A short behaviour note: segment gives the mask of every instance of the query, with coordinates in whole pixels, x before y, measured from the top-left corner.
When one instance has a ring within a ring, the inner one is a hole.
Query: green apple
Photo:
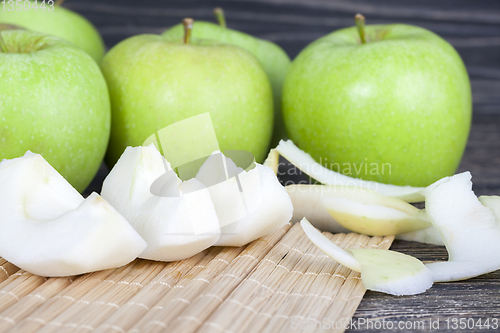
[[[0,160],[22,156],[28,150],[40,154],[76,188],[80,191],[84,190],[97,172],[106,150],[110,129],[110,103],[106,83],[98,66],[92,58],[75,45],[57,37],[27,30],[6,30],[0,33],[0,71]]]
[[[276,44],[269,41],[257,38],[242,32],[226,28],[225,19],[221,8],[216,8],[214,12],[219,21],[219,25],[209,22],[198,21],[194,23],[193,36],[194,38],[214,40],[244,48],[254,55],[260,63],[268,76],[273,90],[273,94],[275,115],[275,122],[272,143],[273,146],[277,145],[280,140],[286,137],[281,110],[281,98],[283,83],[290,64],[290,59],[283,49]],[[183,26],[179,24],[162,33],[165,36],[180,38],[183,36]]]
[[[141,146],[148,137],[162,128],[189,117],[209,112],[221,150],[245,150],[253,153],[257,160],[262,161],[265,157],[271,140],[273,121],[273,104],[271,87],[268,78],[256,59],[247,51],[239,47],[208,40],[190,39],[190,29],[184,39],[150,34],[134,36],[123,41],[110,50],[104,59],[101,68],[109,86],[112,109],[112,125],[110,141],[106,161],[109,167],[113,166],[127,146]]]
[[[84,17],[70,10],[64,8],[59,5],[63,1],[60,1],[56,4],[52,1],[37,2],[33,1],[26,2],[6,1],[5,8],[0,6],[0,23],[13,24],[27,29],[57,36],[73,43],[80,47],[86,52],[99,64],[104,56],[105,48],[102,38],[99,33],[93,25]],[[24,6],[21,10],[17,7]]]
[[[466,69],[460,57],[451,45],[435,34],[423,28],[403,24],[385,25],[368,25],[365,29],[361,23],[359,28],[353,27],[339,30],[317,40],[305,48],[294,61],[285,80],[283,95],[283,112],[286,129],[289,136],[299,147],[311,155],[318,162],[336,171],[363,179],[398,185],[425,186],[456,171],[466,144],[470,128],[472,107],[470,83]]]

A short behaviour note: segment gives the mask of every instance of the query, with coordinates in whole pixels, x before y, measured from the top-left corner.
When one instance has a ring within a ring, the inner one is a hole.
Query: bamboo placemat
[[[297,223],[293,226],[287,225],[275,233],[259,239],[244,247],[213,247],[191,258],[178,262],[165,263],[138,259],[124,267],[67,278],[46,278],[35,276],[20,269],[0,258],[0,332],[226,332],[287,332],[299,327],[298,331],[319,331],[311,328],[311,324],[326,319],[332,323],[348,321],[353,315],[365,292],[358,273],[351,271],[325,255],[308,240]],[[394,237],[372,237],[356,234],[325,234],[343,248],[367,247],[389,249]],[[343,328],[327,332],[343,332]]]

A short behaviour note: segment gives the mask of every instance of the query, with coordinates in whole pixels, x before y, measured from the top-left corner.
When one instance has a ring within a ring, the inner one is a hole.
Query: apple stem
[[[227,27],[226,23],[225,16],[223,9],[221,7],[217,7],[215,8],[214,8],[213,12],[218,22],[221,27],[225,28]]]
[[[55,3],[56,8],[57,7],[62,5],[63,4],[65,0],[56,0]]]
[[[183,20],[184,30],[184,42],[185,44],[189,44],[191,40],[191,36],[193,25],[194,20],[191,18],[186,18]]]
[[[2,35],[2,31],[0,29],[0,52],[7,53],[8,53],[7,47],[4,40]]]
[[[359,13],[355,15],[355,20],[359,35],[360,35],[361,43],[364,44],[366,43],[365,34],[365,18],[361,13],[360,15]]]

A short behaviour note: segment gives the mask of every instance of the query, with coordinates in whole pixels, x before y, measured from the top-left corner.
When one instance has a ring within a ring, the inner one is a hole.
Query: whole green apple
[[[75,45],[57,37],[27,30],[7,30],[0,33],[0,71],[0,159],[20,157],[28,150],[40,154],[78,190],[83,191],[94,177],[103,159],[109,138],[110,126],[110,103],[106,83],[98,66],[92,58]]]
[[[268,79],[257,60],[247,51],[239,47],[208,40],[190,39],[190,29],[185,39],[156,35],[139,35],[124,40],[109,51],[103,60],[101,68],[109,86],[112,109],[112,122],[110,142],[106,160],[109,167],[113,166],[127,146],[140,146],[150,136],[162,128],[189,117],[209,112],[213,123],[218,141],[222,150],[245,150],[253,153],[258,161],[262,161],[266,156],[272,134],[273,118],[273,104],[271,87]]]
[[[52,2],[45,1],[42,8],[42,1],[17,2],[15,1],[7,2],[7,0],[3,9],[4,4],[0,4],[0,23],[14,24],[27,29],[57,36],[73,43],[80,47],[86,52],[99,64],[104,56],[105,49],[103,41],[99,33],[93,25],[84,17],[70,10],[64,8],[59,5],[62,1],[55,5],[53,0]],[[18,7],[23,6],[20,11]]]
[[[294,142],[320,163],[336,171],[360,178],[399,185],[426,186],[443,177],[452,175],[457,169],[467,141],[471,120],[471,89],[466,69],[460,57],[451,45],[435,34],[423,28],[400,24],[388,25],[371,25],[357,29],[353,27],[339,30],[317,40],[305,48],[293,62],[285,81],[283,96],[283,112],[287,133]]]
[[[241,47],[247,50],[255,56],[262,66],[268,77],[272,87],[273,93],[275,117],[272,144],[274,147],[282,139],[286,137],[281,110],[281,98],[284,80],[290,64],[290,59],[283,49],[276,44],[266,40],[260,39],[239,31],[230,29],[226,27],[224,15],[222,9],[216,8],[214,12],[219,21],[219,25],[210,22],[198,21],[194,22],[193,37],[200,39],[210,39]],[[163,32],[164,36],[180,38],[183,36],[183,28],[181,23]]]

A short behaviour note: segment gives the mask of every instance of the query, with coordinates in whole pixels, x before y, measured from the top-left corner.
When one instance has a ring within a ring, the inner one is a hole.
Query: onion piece
[[[268,167],[272,169],[276,176],[278,174],[279,162],[279,154],[275,149],[271,149],[266,159],[263,164],[263,165]]]
[[[303,218],[300,223],[303,230],[307,237],[319,248],[326,254],[341,264],[357,272],[361,272],[361,266],[357,259],[355,258],[353,254],[341,248],[335,244],[324,235],[318,230],[305,218]]]
[[[0,256],[17,266],[31,273],[43,276],[68,276],[86,273],[93,271],[119,267],[132,261],[145,249],[146,243],[120,214],[112,206],[95,192],[85,199],[40,155],[28,151],[24,156],[10,160],[5,160],[0,163],[0,201],[3,206],[0,210]]]
[[[439,233],[435,227],[431,225],[430,227],[424,229],[396,235],[396,239],[400,240],[411,241],[442,246],[444,246],[444,243]]]
[[[208,189],[218,217],[221,228],[221,236],[215,245],[224,246],[242,246],[254,240],[277,230],[290,221],[293,209],[291,199],[283,187],[279,182],[273,170],[268,167],[255,163],[253,168],[247,171],[236,166],[230,158],[218,153],[210,156],[200,169],[196,176]],[[222,162],[218,159],[222,156]]]
[[[430,272],[421,261],[414,257],[390,250],[374,249],[351,249],[349,250],[360,263],[361,267],[361,277],[365,288],[374,291],[382,292],[394,295],[413,295],[422,293],[432,287],[433,283],[432,277]]]
[[[434,226],[440,233],[449,254],[449,260],[445,262],[439,262],[427,264],[432,273],[434,282],[443,282],[467,279],[500,269],[500,226],[493,211],[480,202],[472,190],[471,174],[467,172],[444,178],[429,186],[424,192],[426,199],[426,209],[429,217]]]
[[[387,196],[398,198],[411,203],[424,201],[424,198],[420,192],[425,188],[406,186],[400,186],[380,183],[373,181],[368,181],[347,176],[331,170],[317,162],[307,153],[298,148],[291,140],[286,141],[281,140],[279,144],[275,149],[291,163],[308,175],[323,184],[330,185],[338,185],[353,186],[371,189]]]
[[[147,259],[166,261],[176,261],[188,258],[215,244],[220,239],[220,228],[219,221],[208,190],[199,180],[193,179],[182,182],[172,170],[170,165],[152,144],[147,147],[127,147],[125,151],[104,181],[101,195],[108,200],[130,223],[147,242],[147,247],[139,257]]]
[[[293,211],[292,222],[300,222],[304,217],[315,227],[323,231],[327,231],[333,233],[346,233],[350,231],[337,222],[330,214],[321,202],[321,198],[323,195],[323,185],[305,185],[298,184],[285,186],[285,189],[291,198],[293,206]]]
[[[194,178],[182,182],[171,169],[170,165],[153,145],[146,147],[128,147],[104,182],[102,195],[124,215],[147,242],[149,247],[139,257],[148,259],[168,261],[185,259],[213,245],[228,246],[241,246],[278,229],[290,221],[293,209],[290,198],[271,169],[256,163],[248,171],[238,166],[229,158],[217,151],[211,154],[204,162]]]
[[[330,257],[347,267],[355,271],[361,272],[361,278],[366,289],[382,292],[394,295],[412,295],[424,292],[432,286],[432,278],[430,272],[421,261],[415,258],[395,251],[376,249],[351,249],[345,250],[336,245],[320,232],[316,229],[305,218],[301,221],[301,225],[305,233],[311,241]]]
[[[373,236],[383,236],[404,233],[427,228],[431,225],[428,220],[424,210],[420,210],[404,201],[396,198],[386,196],[374,191],[365,188],[337,185],[291,185],[286,188],[294,203],[294,221],[305,217],[322,230],[326,230],[334,232],[344,232],[348,230]]]
[[[500,196],[483,196],[485,195],[478,197],[478,200],[486,207],[490,208],[492,211],[494,215],[496,220],[500,223]]]

